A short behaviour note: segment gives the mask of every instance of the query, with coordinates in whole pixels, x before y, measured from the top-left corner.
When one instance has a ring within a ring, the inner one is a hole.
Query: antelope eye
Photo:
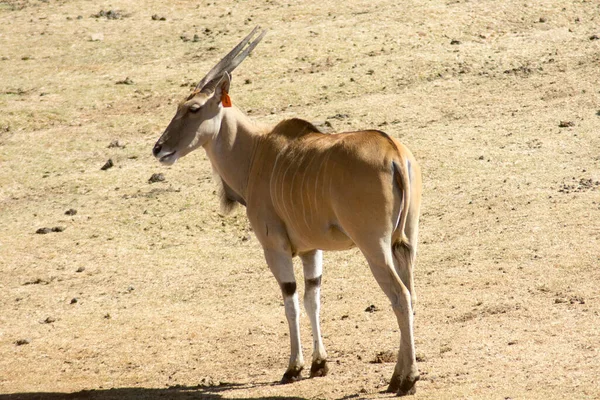
[[[189,109],[190,112],[194,113],[198,112],[201,108],[202,107],[198,104],[194,104],[190,106]]]

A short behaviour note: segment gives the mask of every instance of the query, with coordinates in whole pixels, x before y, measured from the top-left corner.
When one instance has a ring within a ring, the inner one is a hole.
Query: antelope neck
[[[217,135],[204,146],[208,157],[214,170],[233,191],[245,200],[247,199],[247,188],[249,175],[260,132],[248,117],[235,107],[221,109],[223,114],[220,129]]]

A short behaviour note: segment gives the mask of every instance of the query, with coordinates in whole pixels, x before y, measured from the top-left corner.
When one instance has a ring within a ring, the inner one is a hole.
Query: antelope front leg
[[[291,351],[288,367],[280,383],[287,384],[301,379],[301,373],[304,363],[302,352],[300,337],[299,316],[299,304],[291,254],[281,251],[269,250],[265,249],[265,256],[268,265],[280,286],[283,296],[286,316],[289,327]]]
[[[324,376],[328,374],[327,355],[322,340],[319,321],[320,307],[320,290],[322,271],[322,250],[316,250],[311,252],[305,253],[300,255],[303,264],[305,283],[304,305],[309,316],[312,330],[313,342],[313,351],[310,375],[312,377]]]

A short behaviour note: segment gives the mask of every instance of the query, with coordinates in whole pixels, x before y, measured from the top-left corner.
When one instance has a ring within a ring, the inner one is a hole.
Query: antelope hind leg
[[[416,393],[416,383],[419,379],[419,373],[416,362],[413,329],[413,313],[411,303],[411,294],[406,286],[399,277],[394,267],[392,251],[391,247],[381,248],[379,254],[373,249],[362,249],[376,280],[390,301],[400,329],[400,346],[398,354],[398,360],[387,391],[397,392],[398,397]]]

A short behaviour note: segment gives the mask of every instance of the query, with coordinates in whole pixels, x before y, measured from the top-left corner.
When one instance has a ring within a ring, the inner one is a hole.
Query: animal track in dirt
[[[124,199],[147,198],[157,198],[159,195],[167,193],[178,193],[182,190],[178,188],[176,189],[172,187],[166,188],[152,188],[149,192],[145,192],[140,190],[134,194],[126,194],[122,195],[123,200]]]
[[[559,297],[555,298],[554,303],[555,304],[561,304],[565,303],[576,304],[585,304],[585,300],[583,298],[576,296],[568,298]]]
[[[566,294],[562,292],[559,291],[554,294],[554,299],[553,303],[556,304],[561,304],[565,303],[574,304],[579,304],[581,305],[586,304],[584,297],[580,295],[574,294]]]
[[[397,358],[395,353],[390,350],[386,350],[388,351],[381,351],[376,354],[373,360],[369,362],[375,364],[384,363],[391,363],[396,362]]]
[[[489,316],[508,313],[508,312],[518,310],[521,308],[519,305],[509,305],[506,304],[502,305],[495,305],[487,307],[480,309],[475,309],[460,316],[454,319],[457,322],[466,322],[478,318],[483,318]]]
[[[51,280],[46,280],[41,278],[37,278],[30,281],[23,283],[23,286],[31,285],[35,285],[39,284],[46,285],[50,284],[54,279],[55,281],[55,277],[53,277],[49,279]]]
[[[542,147],[542,143],[539,139],[535,139],[535,138],[531,140],[526,142],[527,146],[531,149],[539,149]]]

